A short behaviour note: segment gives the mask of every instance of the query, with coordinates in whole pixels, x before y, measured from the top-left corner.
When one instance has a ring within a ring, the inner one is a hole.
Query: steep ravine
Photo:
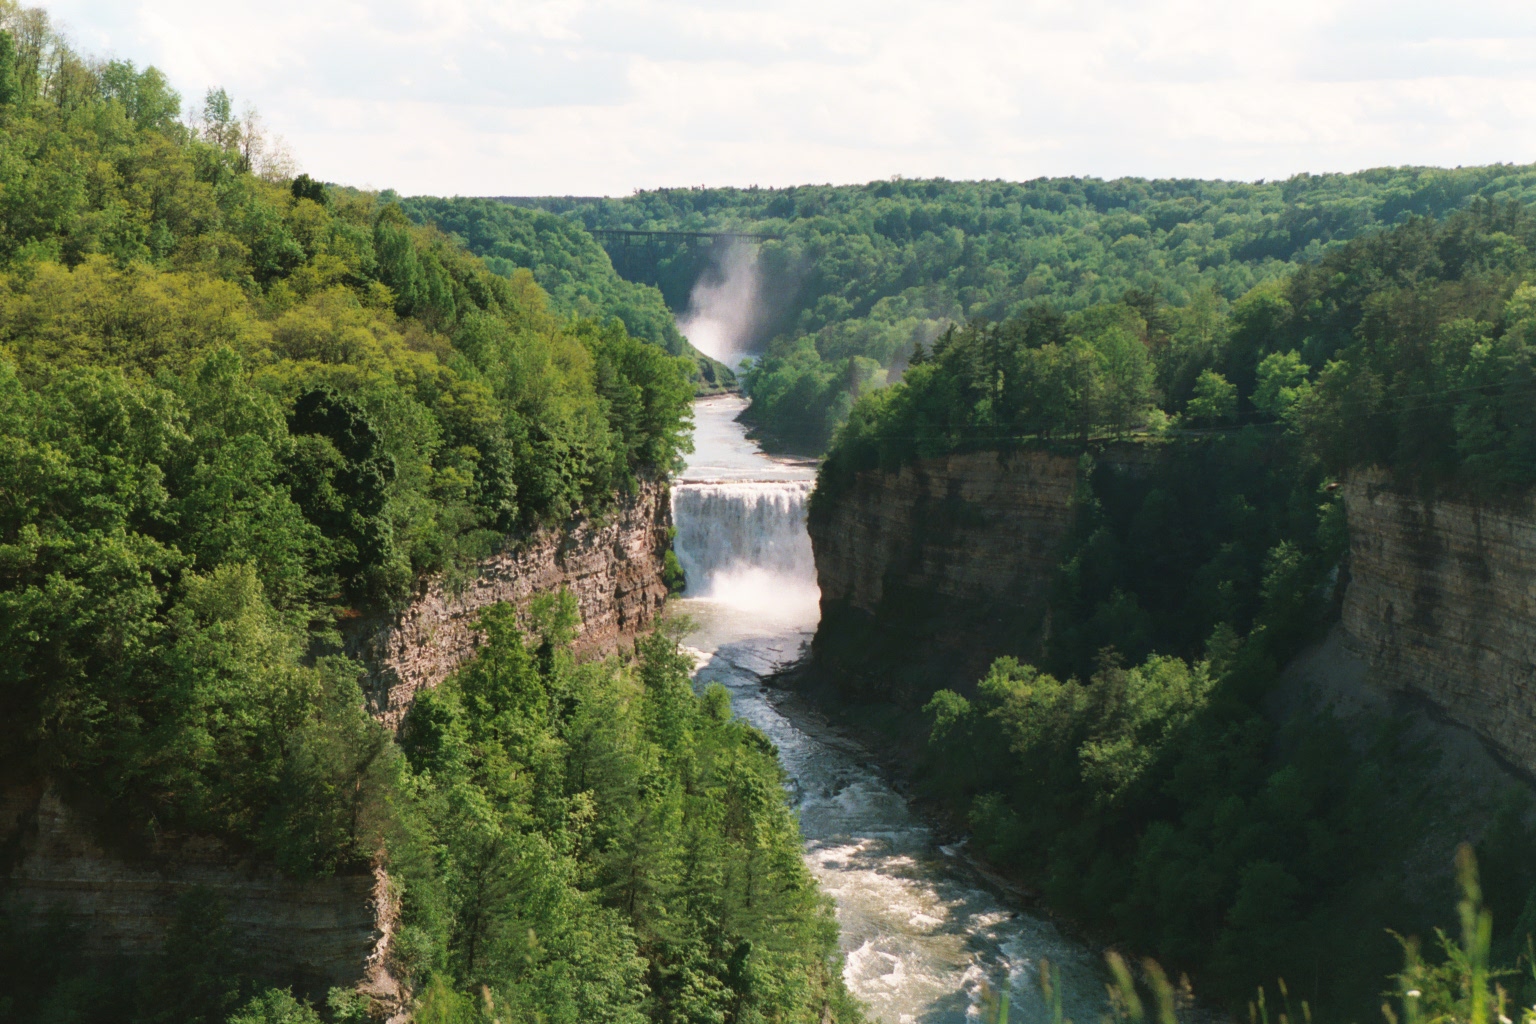
[[[98,955],[138,955],[156,952],[184,894],[200,890],[221,902],[243,948],[262,973],[306,991],[323,993],[328,986],[360,986],[390,1007],[399,993],[387,970],[388,945],[395,916],[395,901],[385,871],[298,883],[269,867],[240,858],[216,841],[197,837],[162,837],[153,848],[132,857],[101,842],[93,815],[66,802],[57,788],[39,780],[0,780],[0,895],[39,919],[55,908],[80,932],[87,952]],[[649,628],[667,596],[661,570],[671,519],[667,486],[651,482],[598,518],[578,517],[562,528],[545,530],[479,565],[468,583],[456,589],[440,578],[427,582],[418,598],[399,614],[355,624],[348,646],[363,659],[369,674],[366,686],[376,718],[395,727],[416,693],[442,681],[473,653],[478,639],[472,626],[479,609],[504,600],[525,607],[534,594],[569,589],[578,599],[583,622],[577,651],[600,656],[632,642]]]
[[[1373,848],[1372,884],[1392,894],[1350,926],[1360,929],[1362,957],[1381,955],[1353,976],[1341,973],[1339,999],[1363,991],[1394,966],[1378,940],[1388,900],[1403,933],[1424,933],[1454,899],[1447,870],[1460,843],[1496,838],[1501,811],[1531,791],[1536,699],[1536,503],[1494,504],[1423,495],[1374,472],[1357,472],[1340,488],[1349,534],[1348,555],[1337,576],[1346,586],[1307,589],[1310,610],[1339,615],[1325,637],[1296,654],[1251,711],[1278,725],[1272,757],[1280,764],[1303,734],[1355,749],[1366,765],[1401,766],[1401,788],[1385,787],[1373,798],[1372,812],[1403,824],[1404,834]],[[1052,627],[1052,600],[1071,587],[1053,588],[1063,556],[1083,557],[1079,500],[1098,499],[1091,523],[1121,523],[1144,491],[1172,478],[1184,463],[1149,464],[1098,452],[1090,489],[1082,471],[1092,463],[1039,453],[974,453],[920,461],[895,472],[867,471],[817,494],[809,524],[824,603],[812,663],[783,677],[922,793],[945,781],[926,757],[930,718],[919,711],[934,690],[947,686],[972,696],[990,661],[1005,654],[1034,661]],[[927,810],[965,830],[970,805],[937,796]],[[1331,711],[1339,727],[1308,732],[1311,716]],[[1070,624],[1069,603],[1054,616],[1060,629]],[[1352,880],[1336,907],[1363,891]],[[1355,763],[1348,751],[1329,748],[1343,766]],[[1185,501],[1206,497],[1200,486],[1180,493]],[[1390,756],[1375,753],[1383,742],[1396,744]],[[1119,862],[1117,878],[1138,878]],[[1213,484],[1210,500],[1230,500]]]

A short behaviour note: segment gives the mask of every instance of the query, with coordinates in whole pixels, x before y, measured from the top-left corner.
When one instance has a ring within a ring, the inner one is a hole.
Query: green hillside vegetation
[[[460,241],[469,252],[479,256],[492,271],[511,278],[518,269],[528,269],[561,313],[591,319],[620,318],[629,334],[659,345],[671,354],[688,357],[698,363],[698,382],[704,390],[735,385],[735,377],[729,368],[696,352],[678,332],[674,316],[657,288],[620,278],[602,247],[578,222],[540,210],[519,208],[491,199],[413,197],[399,201],[403,211],[418,223],[431,225]]]
[[[743,381],[753,401],[751,420],[781,444],[821,453],[857,397],[900,374],[917,345],[929,346],[951,324],[1012,319],[1043,302],[1066,314],[1118,299],[1130,288],[1145,292],[1167,309],[1175,334],[1198,333],[1211,313],[1357,236],[1414,216],[1442,217],[1479,200],[1528,204],[1536,197],[1536,168],[1495,166],[1451,170],[1401,168],[1253,183],[1185,180],[1039,179],[1023,183],[893,179],[860,186],[808,186],[785,189],[669,189],[598,202],[558,204],[591,228],[734,229],[783,235],[761,245],[758,263],[767,310],[759,334],[764,353]],[[651,277],[676,311],[686,308],[690,288],[708,264],[708,253],[683,245],[660,258]]]
[[[181,102],[157,70],[80,58],[50,29],[44,13],[1,3],[0,30],[0,775],[10,784],[44,778],[98,822],[105,847],[131,854],[157,836],[205,836],[300,879],[365,870],[381,856],[402,888],[401,968],[427,1020],[821,1020],[858,1018],[840,989],[834,926],[802,865],[771,746],[727,714],[718,694],[694,698],[683,662],[667,639],[647,640],[639,666],[574,666],[565,648],[573,627],[570,603],[550,602],[530,654],[506,609],[487,611],[485,654],[414,715],[405,751],[365,712],[361,664],[341,655],[340,622],[400,605],[427,573],[467,571],[469,561],[580,511],[599,516],[621,495],[672,470],[687,443],[692,364],[628,333],[620,320],[564,316],[524,268],[506,276],[378,196],[327,188],[300,174],[222,92],[211,92],[192,125],[177,121]],[[258,991],[266,965],[250,960],[209,895],[193,892],[160,957],[121,965],[80,958],[77,935],[0,917],[0,1020],[205,1022],[309,1018],[288,994]],[[336,993],[326,1019],[359,1020],[357,1001]]]
[[[1438,222],[1422,218],[1348,242],[1289,275],[1260,285],[1189,333],[1190,310],[1169,310],[1139,292],[1065,316],[1040,306],[1001,324],[976,323],[948,332],[894,385],[861,398],[823,467],[811,515],[824,511],[857,472],[957,450],[1042,446],[1084,457],[1090,470],[1051,595],[1051,624],[964,693],[943,689],[927,705],[932,730],[919,776],[928,793],[966,816],[985,855],[1039,886],[1055,907],[1193,975],[1202,993],[1239,1009],[1258,985],[1285,977],[1325,1020],[1367,1019],[1401,952],[1381,928],[1427,935],[1448,902],[1449,878],[1428,883],[1404,857],[1449,809],[1436,806],[1426,761],[1392,732],[1355,738],[1325,714],[1276,719],[1278,669],[1335,620],[1346,535],[1341,504],[1328,481],[1358,466],[1384,466],[1404,485],[1496,502],[1526,494],[1535,480],[1536,218],[1517,205],[1480,204]],[[1482,849],[1495,957],[1512,964],[1536,926],[1536,889],[1523,810],[1488,793],[1487,806],[1460,811],[1493,822]],[[1122,474],[1092,453],[1117,445],[1143,444],[1160,455],[1145,474]]]

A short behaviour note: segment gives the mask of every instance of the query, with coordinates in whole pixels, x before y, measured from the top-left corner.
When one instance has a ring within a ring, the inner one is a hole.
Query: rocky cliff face
[[[1536,501],[1505,509],[1450,500],[1425,500],[1393,487],[1382,473],[1364,472],[1353,476],[1343,487],[1350,532],[1350,582],[1344,599],[1343,624],[1354,646],[1366,655],[1375,684],[1427,697],[1448,719],[1472,729],[1503,757],[1527,774],[1536,773]]]
[[[649,628],[665,601],[668,591],[662,580],[662,560],[669,544],[670,506],[666,485],[649,482],[602,518],[579,518],[564,528],[541,531],[512,550],[479,563],[472,579],[457,589],[442,579],[432,580],[415,602],[399,614],[356,630],[353,648],[370,668],[370,692],[376,716],[393,727],[399,724],[417,691],[437,685],[473,654],[479,639],[473,625],[481,608],[503,601],[525,609],[534,595],[569,589],[578,601],[583,626],[576,643],[578,655],[609,654]]]
[[[321,997],[331,986],[357,986],[373,996],[383,1011],[398,1012],[403,1006],[399,987],[386,968],[398,908],[384,870],[298,883],[270,867],[242,861],[215,841],[193,837],[162,837],[154,847],[131,858],[102,848],[88,818],[66,804],[53,787],[38,783],[10,786],[0,793],[0,848],[7,850],[10,872],[3,885],[8,900],[38,921],[58,911],[76,927],[84,955],[140,955],[156,953],[185,898],[218,900],[245,956],[264,976]]]
[[[354,986],[374,997],[377,1009],[393,1019],[405,1019],[406,999],[387,968],[397,906],[384,871],[298,883],[263,865],[244,862],[215,842],[193,838],[166,841],[133,857],[100,846],[89,815],[71,807],[46,783],[0,785],[0,872],[0,896],[40,918],[55,907],[80,929],[87,954],[152,954],[158,949],[184,895],[220,900],[243,952],[271,978],[321,996],[330,986]],[[607,654],[649,628],[666,597],[661,563],[669,542],[670,506],[665,485],[651,483],[603,517],[578,519],[566,528],[541,532],[514,549],[486,561],[467,585],[456,591],[434,580],[407,610],[384,621],[362,624],[353,646],[369,665],[377,717],[397,726],[417,691],[438,684],[474,652],[478,637],[471,626],[481,608],[503,600],[525,607],[534,594],[568,588],[578,599],[582,620],[579,653]]]
[[[915,594],[1026,605],[1038,602],[1055,566],[1056,550],[1071,523],[1070,509],[1079,470],[1076,460],[1043,452],[964,453],[916,462],[893,473],[861,472],[851,489],[812,516],[810,529],[824,605],[841,603],[874,615],[893,597]]]
[[[1079,469],[1077,459],[1039,451],[963,453],[919,461],[892,473],[872,471],[859,474],[850,487],[814,504],[809,524],[822,598],[822,623],[815,642],[816,663],[846,691],[877,690],[882,700],[919,703],[935,685],[964,685],[956,681],[979,678],[994,656],[1006,653],[1028,656],[1037,643],[1046,596],[1061,545],[1071,527]],[[890,665],[879,660],[883,652],[902,652]]]

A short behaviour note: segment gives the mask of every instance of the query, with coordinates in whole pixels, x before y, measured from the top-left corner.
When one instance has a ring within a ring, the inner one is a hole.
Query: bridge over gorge
[[[647,280],[654,276],[656,262],[665,251],[685,243],[701,244],[713,251],[716,246],[728,246],[741,241],[759,242],[782,239],[782,235],[767,233],[716,231],[643,230],[633,229],[591,229],[590,232],[609,254],[619,275],[631,280]]]

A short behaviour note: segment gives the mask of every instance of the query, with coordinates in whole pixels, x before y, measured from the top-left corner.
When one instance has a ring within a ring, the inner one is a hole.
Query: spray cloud
[[[744,241],[732,241],[717,258],[715,266],[696,283],[690,295],[689,309],[679,322],[679,329],[692,345],[702,352],[733,368],[752,351],[753,336],[760,317],[760,281],[756,246]]]

